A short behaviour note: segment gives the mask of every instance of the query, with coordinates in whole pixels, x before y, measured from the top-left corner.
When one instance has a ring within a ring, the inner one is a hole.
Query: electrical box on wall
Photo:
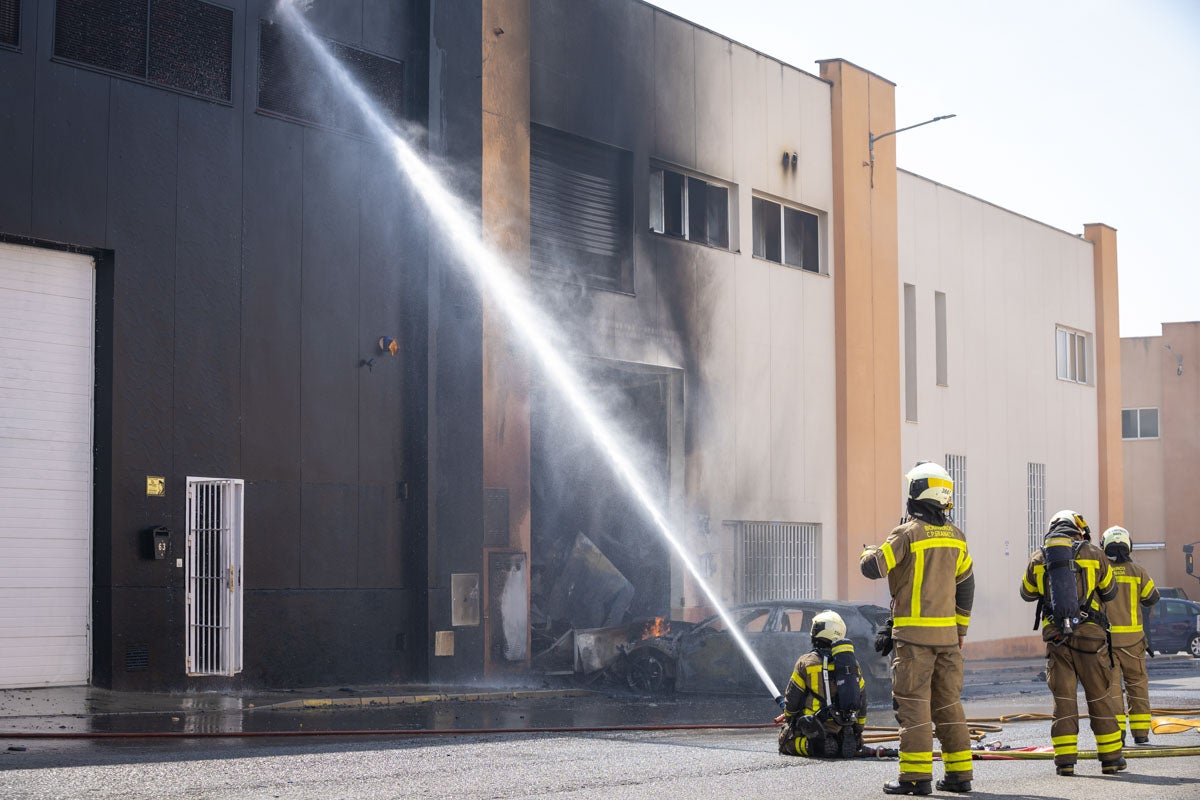
[[[144,558],[155,560],[164,560],[169,557],[171,549],[171,532],[169,528],[162,526],[156,526],[143,531],[142,549]]]

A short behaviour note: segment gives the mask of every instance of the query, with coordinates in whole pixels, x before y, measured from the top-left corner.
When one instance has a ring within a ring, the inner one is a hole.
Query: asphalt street
[[[896,761],[821,762],[777,755],[774,729],[606,733],[475,735],[410,738],[396,736],[349,737],[64,741],[5,739],[0,732],[0,796],[6,800],[66,798],[153,798],[240,799],[589,797],[654,798],[702,794],[705,800],[790,795],[835,798],[882,796],[881,785],[896,775]],[[758,722],[768,720],[773,710],[767,698],[672,696],[653,698],[610,692],[586,696],[429,703],[423,707],[304,710],[266,708],[187,712],[0,717],[0,730],[127,730],[163,728],[191,730],[376,730],[416,727],[464,728],[528,726]],[[1129,772],[1117,777],[1101,777],[1096,761],[1081,763],[1077,778],[1057,778],[1050,761],[976,761],[975,797],[1094,798],[1099,793],[1127,798],[1200,798],[1200,757],[1129,758]],[[1034,661],[971,669],[964,694],[969,718],[1049,709],[1049,697]],[[1159,708],[1200,708],[1200,662],[1177,659],[1152,666],[1152,703]],[[1003,731],[985,737],[1013,747],[1049,744],[1049,722],[1005,723]],[[1200,746],[1200,732],[1152,737],[1154,746]],[[889,708],[872,708],[869,724],[893,725]],[[1085,724],[1079,747],[1093,746]]]

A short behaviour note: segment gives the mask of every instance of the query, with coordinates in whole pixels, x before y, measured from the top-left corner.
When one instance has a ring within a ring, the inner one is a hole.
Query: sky
[[[1071,233],[1082,233],[1084,223],[1103,222],[1117,229],[1121,336],[1159,336],[1161,322],[1200,320],[1200,135],[1200,0],[822,0],[649,0],[657,6],[809,72],[819,74],[818,59],[844,58],[895,83],[897,128],[951,112],[958,117],[897,135],[898,166]]]

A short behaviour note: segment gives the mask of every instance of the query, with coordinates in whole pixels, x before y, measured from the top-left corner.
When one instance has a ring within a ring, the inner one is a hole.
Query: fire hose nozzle
[[[786,710],[786,703],[785,699],[783,695],[777,695],[774,699],[776,703],[782,710]]]

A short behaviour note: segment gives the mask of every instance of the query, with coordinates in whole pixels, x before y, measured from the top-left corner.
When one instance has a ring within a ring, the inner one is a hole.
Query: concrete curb
[[[278,710],[344,708],[362,708],[450,701],[472,701],[584,697],[601,694],[590,690],[520,690],[512,691],[469,693],[448,693],[361,697],[313,698],[302,699],[267,705],[254,706],[259,710],[267,709]]]

